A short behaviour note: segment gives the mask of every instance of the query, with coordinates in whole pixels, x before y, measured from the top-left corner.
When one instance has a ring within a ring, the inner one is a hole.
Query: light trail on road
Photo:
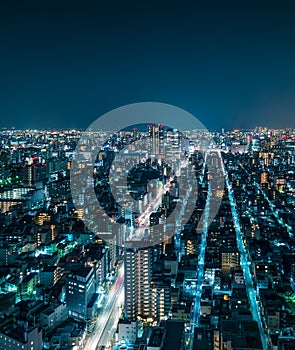
[[[96,320],[94,329],[91,335],[87,341],[84,350],[96,350],[97,346],[101,344],[101,340],[107,340],[108,338],[108,343],[112,336],[109,332],[112,327],[113,329],[114,319],[111,318],[114,317],[114,309],[118,313],[120,312],[117,308],[118,304],[123,300],[124,292],[124,265],[122,264],[118,272],[118,276],[116,280],[109,291],[106,304],[102,308],[99,315]],[[106,345],[105,343],[100,345]]]
[[[123,285],[122,285],[118,293],[114,304],[113,304],[111,312],[106,325],[102,334],[99,341],[98,346],[104,345],[108,346],[107,347],[111,345],[111,339],[113,338],[113,334],[115,333],[120,316],[120,310],[121,306],[124,302],[124,290]]]

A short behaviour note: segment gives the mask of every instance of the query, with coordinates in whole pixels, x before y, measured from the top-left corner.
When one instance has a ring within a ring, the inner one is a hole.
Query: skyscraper
[[[150,125],[148,126],[149,130],[149,134],[151,141],[151,146],[152,154],[157,155],[159,156],[162,152],[161,148],[163,139],[164,139],[164,126],[162,125]]]
[[[140,249],[141,242],[134,242],[130,243],[126,243],[124,253],[125,279],[125,315],[131,320],[135,320],[137,315],[146,318],[151,316],[150,307],[151,302],[150,297],[150,284],[152,272],[151,252],[151,248]]]
[[[154,278],[152,274],[153,260],[153,253],[154,247],[144,248],[140,248],[141,242],[132,242],[134,243],[125,245],[124,257],[125,271],[125,316],[134,321],[138,316],[144,319],[148,319],[159,320],[163,317],[168,314],[171,300],[170,283],[162,277]]]

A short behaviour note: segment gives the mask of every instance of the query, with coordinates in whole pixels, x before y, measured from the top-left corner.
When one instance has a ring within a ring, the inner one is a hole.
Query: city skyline
[[[271,130],[261,127],[251,131],[222,131],[210,133],[201,129],[183,133],[159,124],[148,124],[145,132],[135,129],[112,133],[89,131],[84,138],[78,130],[64,130],[55,132],[8,130],[0,130],[0,320],[0,348],[35,350],[65,348],[71,350],[135,350],[153,348],[164,350],[195,350],[202,347],[208,350],[240,349],[271,350],[285,350],[295,343],[295,243],[294,239],[295,217],[295,130]],[[89,153],[100,145],[94,156]],[[135,143],[146,148],[135,148]]]
[[[124,2],[88,0],[5,0],[0,5],[0,349],[25,350],[295,350],[295,15],[295,2],[288,0],[276,1],[174,1]]]

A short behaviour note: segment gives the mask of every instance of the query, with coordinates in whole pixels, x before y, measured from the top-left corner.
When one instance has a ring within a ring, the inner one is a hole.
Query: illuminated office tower
[[[81,267],[76,273],[72,273],[68,275],[67,279],[66,288],[66,299],[69,310],[70,316],[75,318],[84,320],[92,317],[92,313],[93,309],[89,310],[88,305],[93,297],[95,292],[94,269],[91,267]]]
[[[148,126],[150,139],[151,139],[151,145],[152,149],[151,150],[152,154],[156,155],[160,155],[162,153],[161,150],[162,142],[164,138],[164,126],[162,125],[153,124]]]
[[[169,131],[168,129],[166,136],[167,146],[167,154],[171,156],[174,156],[179,157],[181,142],[181,132],[175,129],[170,129]]]

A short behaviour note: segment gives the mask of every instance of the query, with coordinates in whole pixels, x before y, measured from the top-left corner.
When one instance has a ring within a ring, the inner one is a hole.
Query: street
[[[124,265],[122,264],[118,272],[118,275],[108,294],[106,298],[106,302],[101,309],[99,314],[96,320],[94,328],[83,350],[96,350],[97,347],[101,345],[109,345],[113,335],[112,331],[115,327],[118,321],[120,314],[120,307],[124,301]]]

